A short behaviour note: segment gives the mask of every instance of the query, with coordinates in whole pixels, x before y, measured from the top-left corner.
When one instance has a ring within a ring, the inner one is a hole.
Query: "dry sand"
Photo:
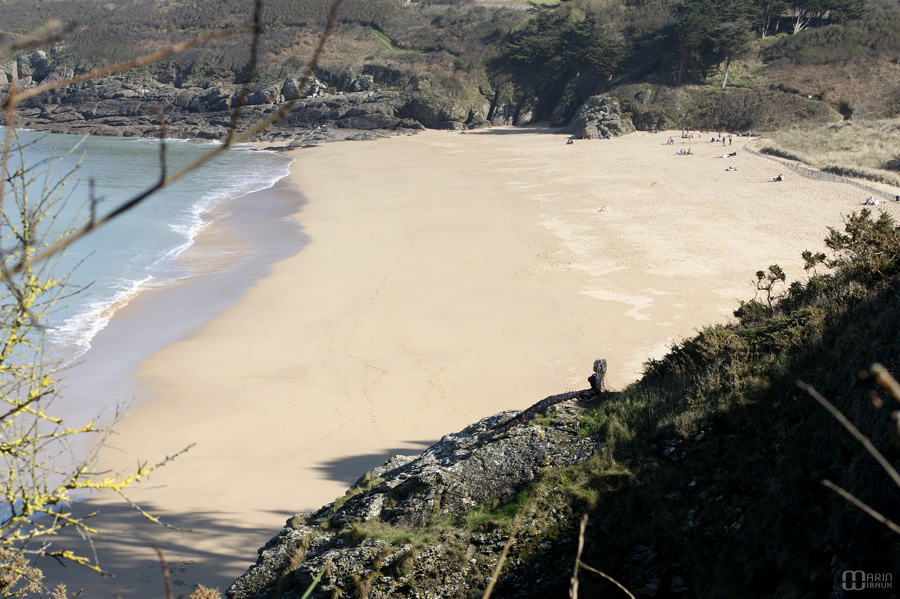
[[[103,458],[104,467],[118,469],[142,459],[153,461],[192,442],[195,448],[154,475],[131,496],[175,525],[195,529],[191,535],[144,527],[115,501],[99,501],[113,526],[133,533],[101,541],[101,560],[119,576],[113,583],[84,579],[92,597],[163,595],[148,537],[159,543],[175,573],[176,595],[197,582],[223,588],[253,562],[256,550],[295,512],[316,508],[342,494],[353,480],[394,453],[412,453],[479,418],[507,409],[522,409],[548,395],[584,387],[595,358],[607,358],[611,386],[618,389],[639,377],[643,363],[705,324],[727,321],[740,300],[754,297],[753,273],[777,262],[794,278],[802,275],[800,251],[822,249],[828,226],[841,226],[842,216],[859,209],[868,194],[860,188],[802,178],[768,159],[749,155],[741,138],[730,147],[696,141],[664,146],[668,134],[638,133],[614,140],[565,142],[565,137],[545,130],[505,128],[463,133],[429,131],[415,136],[329,145],[297,152],[290,179],[310,200],[296,217],[312,241],[302,252],[275,265],[239,302],[187,338],[171,344],[140,365],[141,390],[151,398],[132,408]],[[900,215],[900,206],[890,203],[874,208]],[[689,146],[693,156],[676,156],[676,149]],[[770,182],[782,170],[787,181]]]

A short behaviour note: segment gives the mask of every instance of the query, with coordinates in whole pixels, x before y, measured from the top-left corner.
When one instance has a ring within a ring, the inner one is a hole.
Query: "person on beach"
[[[782,182],[785,180],[783,174],[780,174],[774,178],[773,181],[774,182]]]

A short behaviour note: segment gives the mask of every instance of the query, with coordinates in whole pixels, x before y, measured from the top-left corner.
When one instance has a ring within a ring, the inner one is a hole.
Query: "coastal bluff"
[[[480,595],[498,561],[510,533],[498,529],[487,533],[457,524],[466,512],[487,505],[517,505],[517,492],[549,469],[575,465],[586,461],[602,447],[596,439],[579,435],[579,419],[586,406],[581,402],[566,402],[550,408],[537,422],[527,422],[505,431],[503,425],[520,413],[503,412],[484,419],[442,439],[417,456],[396,456],[364,475],[342,497],[314,512],[295,515],[259,552],[258,561],[226,591],[228,599],[300,598],[316,575],[324,569],[325,574],[310,597],[368,597],[373,596],[446,597]],[[525,511],[522,521],[528,532],[519,535],[514,553],[552,553],[554,545],[550,532],[572,526],[571,515],[557,513],[537,519]],[[521,582],[534,592],[535,580],[513,576],[502,579],[507,595]]]
[[[237,127],[238,133],[270,115],[299,92],[302,77],[290,76],[281,81],[252,84],[245,89],[239,84],[221,81],[203,84],[118,74],[60,87],[20,103],[17,109],[17,126],[58,133],[132,137],[158,137],[162,118],[170,137],[203,140],[221,140],[227,136],[235,107],[241,105]],[[287,116],[255,136],[254,141],[277,141],[296,148],[330,141],[365,140],[394,135],[410,134],[423,129],[464,130],[500,125],[530,125],[535,121],[534,105],[502,103],[496,96],[485,97],[480,104],[470,105],[431,95],[382,88],[372,75],[364,75],[331,87],[313,76]],[[52,54],[37,51],[0,65],[0,100],[5,102],[11,85],[23,89],[71,78],[79,73],[56,63]],[[618,103],[607,97],[595,96],[588,99],[566,131],[576,137],[618,136],[635,130],[629,114],[621,112]]]

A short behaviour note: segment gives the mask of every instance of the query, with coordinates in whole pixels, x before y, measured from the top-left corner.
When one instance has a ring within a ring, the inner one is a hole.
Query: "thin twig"
[[[131,60],[100,68],[64,79],[47,83],[31,88],[18,91],[15,102],[16,104],[31,98],[53,90],[90,80],[106,76],[165,58],[177,54],[182,53],[198,45],[220,38],[246,33],[249,29],[241,27],[212,32],[187,41],[172,45],[164,49],[137,57]],[[15,106],[11,96],[1,107],[13,110]]]
[[[154,111],[160,123],[160,132],[159,136],[160,140],[160,181],[164,181],[167,173],[166,152],[166,145],[165,141],[167,137],[167,127],[165,117],[162,112],[158,107],[154,107]]]
[[[321,580],[327,568],[322,568],[313,580],[300,599],[308,599],[309,596]]]
[[[249,86],[255,74],[257,61],[259,41],[261,36],[261,22],[262,0],[256,0],[255,4],[252,31],[252,38],[247,68],[244,81],[242,85],[236,102],[233,110],[230,124],[225,144],[229,144],[236,130],[240,113],[248,94]]]
[[[883,365],[879,363],[874,363],[870,368],[870,374],[874,377],[876,382],[884,388],[900,403],[900,385],[897,381]]]
[[[864,435],[832,404],[820,394],[811,386],[801,381],[797,381],[798,386],[809,394],[832,414],[865,448],[876,460],[892,479],[900,489],[900,475],[897,471],[875,447],[868,438]]]
[[[491,595],[510,550],[515,541],[520,526],[524,515],[530,510],[532,503],[529,499],[522,507],[516,515],[511,531],[510,536],[505,544],[488,584],[483,595],[482,599],[489,599]]]
[[[169,572],[163,555],[161,551],[155,543],[150,543],[151,547],[155,550],[158,556],[161,566],[164,578],[167,599],[173,599],[172,589]]]
[[[76,30],[79,26],[75,21],[65,26],[58,20],[50,20],[38,29],[0,49],[0,58],[22,50],[37,47],[45,46],[60,41],[67,35]]]
[[[579,583],[578,578],[578,572],[581,561],[581,557],[584,545],[584,538],[588,515],[584,514],[581,520],[576,556],[573,573],[571,580],[569,593],[570,599],[577,599],[578,595],[578,587]]]
[[[592,567],[587,564],[580,562],[581,567],[589,571],[599,575],[603,577],[613,583],[632,599],[636,599],[634,595],[624,586],[614,579],[608,575],[597,569]]]
[[[632,599],[635,599],[634,595],[624,586],[608,575],[597,569],[590,566],[582,561],[581,557],[583,549],[586,527],[588,519],[588,515],[584,514],[581,521],[578,544],[573,576],[571,581],[570,594],[570,599],[577,599],[578,589],[578,569],[580,567],[599,575],[610,581],[618,587]]]
[[[482,599],[489,599],[500,574],[502,568],[508,555],[508,553],[515,540],[518,529],[518,522],[516,522],[507,541],[504,546],[487,587],[483,595]]]
[[[96,195],[96,182],[94,177],[90,177],[88,182],[89,190],[89,223],[94,223],[96,219],[96,210],[98,202]]]
[[[830,480],[825,479],[821,481],[823,485],[829,488],[841,496],[849,502],[853,504],[878,521],[896,533],[900,534],[900,526],[891,521],[847,491],[831,482]]]

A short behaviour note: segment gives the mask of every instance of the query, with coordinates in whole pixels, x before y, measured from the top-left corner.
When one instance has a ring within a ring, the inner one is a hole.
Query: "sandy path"
[[[352,480],[393,453],[410,453],[479,418],[506,409],[521,409],[548,395],[584,387],[594,358],[609,360],[611,385],[618,388],[638,378],[643,362],[707,323],[727,320],[740,299],[753,297],[753,272],[778,262],[793,278],[802,275],[800,251],[821,248],[826,228],[860,206],[867,194],[853,187],[804,179],[789,172],[784,183],[769,182],[783,168],[743,151],[744,141],[735,139],[736,158],[721,158],[722,145],[692,142],[693,156],[678,157],[664,134],[639,133],[613,140],[564,143],[564,137],[540,130],[498,129],[469,133],[429,132],[410,137],[336,144],[299,152],[290,178],[311,200],[297,218],[313,241],[301,253],[280,263],[237,304],[189,338],[170,345],[142,365],[139,379],[151,399],[133,408],[103,462],[110,469],[132,464],[138,455],[151,461],[195,441],[194,450],[152,477],[133,497],[196,533],[179,535],[139,526],[114,507],[112,526],[140,532],[101,547],[109,568],[120,571],[117,582],[87,583],[97,597],[159,592],[153,554],[143,547],[144,537],[155,537],[178,572],[176,594],[194,582],[223,587],[254,561],[256,551],[292,513],[317,507],[341,494]],[[900,205],[880,206],[898,216]]]

